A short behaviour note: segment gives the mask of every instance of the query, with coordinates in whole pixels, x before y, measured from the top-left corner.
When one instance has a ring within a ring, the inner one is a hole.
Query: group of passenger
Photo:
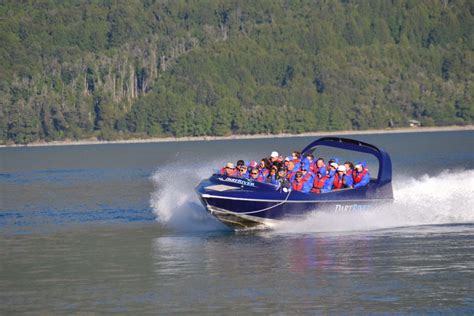
[[[234,177],[238,177],[255,181],[274,184],[284,188],[305,193],[325,193],[346,188],[356,188],[366,186],[370,181],[370,176],[366,161],[362,160],[354,166],[352,162],[348,161],[339,164],[339,158],[331,158],[327,162],[322,158],[315,159],[314,155],[308,154],[303,157],[299,151],[293,151],[290,156],[283,158],[274,150],[269,157],[261,159],[260,163],[253,161],[247,164],[244,160],[238,160],[236,164],[229,162],[220,170],[220,174]]]

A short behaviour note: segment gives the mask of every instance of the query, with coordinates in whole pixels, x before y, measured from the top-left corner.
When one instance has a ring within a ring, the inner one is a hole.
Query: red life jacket
[[[303,183],[304,184],[306,183],[311,176],[311,173],[309,172],[307,172],[301,180]]]
[[[315,163],[311,163],[313,164],[310,164],[310,171],[314,173],[315,174],[317,174],[318,169]]]
[[[323,187],[327,179],[329,179],[329,176],[327,175],[319,177],[318,177],[316,181],[314,181],[314,184],[312,189],[311,192],[316,193],[320,193],[320,191]]]
[[[295,191],[301,191],[303,187],[304,183],[303,181],[297,182],[298,181],[294,181],[292,184],[292,189]]]
[[[355,169],[352,174],[355,185],[356,184],[360,182],[361,182],[362,178],[368,173],[368,168],[365,168],[363,171],[357,174],[357,172]]]
[[[296,173],[295,171],[291,171],[287,174],[286,178],[287,176],[288,181],[289,181],[291,182],[293,177]]]
[[[342,189],[344,186],[344,176],[340,177],[339,178],[339,173],[336,173],[334,180],[333,187],[333,188],[337,190],[338,189]]]

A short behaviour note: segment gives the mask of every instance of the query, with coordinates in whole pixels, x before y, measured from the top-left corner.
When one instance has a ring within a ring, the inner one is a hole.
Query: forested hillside
[[[408,119],[416,119],[427,125],[472,124],[474,117],[473,96],[474,50],[474,2],[467,0],[374,0],[370,1],[210,0],[196,1],[160,0],[54,0],[20,1],[0,1],[0,143],[27,143],[35,141],[91,138],[108,139],[137,137],[190,136],[320,131],[327,130],[381,128],[407,125]]]

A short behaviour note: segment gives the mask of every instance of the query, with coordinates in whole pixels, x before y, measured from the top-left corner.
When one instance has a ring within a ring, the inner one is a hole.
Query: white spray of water
[[[152,180],[155,186],[155,191],[152,193],[150,203],[155,215],[160,223],[177,230],[192,231],[207,231],[227,229],[226,226],[210,215],[207,212],[200,202],[194,188],[202,179],[209,177],[212,166],[216,166],[220,162],[210,162],[205,166],[192,166],[188,164],[184,167],[178,163],[170,165],[163,169],[157,169],[152,176]]]
[[[419,178],[402,177],[393,180],[395,201],[367,210],[343,213],[319,212],[313,212],[302,220],[292,220],[282,221],[275,227],[275,231],[279,233],[338,232],[347,231],[361,231],[424,225],[430,225],[474,223],[474,170],[451,171],[447,170],[436,176],[430,176],[426,175]],[[223,225],[207,213],[201,204],[194,190],[199,181],[209,175],[210,166],[217,164],[211,161],[208,166],[200,166],[199,170],[188,166],[184,169],[170,167],[164,170],[157,170],[152,177],[157,189],[152,194],[151,203],[158,221],[173,228],[183,230],[219,230],[224,229]]]

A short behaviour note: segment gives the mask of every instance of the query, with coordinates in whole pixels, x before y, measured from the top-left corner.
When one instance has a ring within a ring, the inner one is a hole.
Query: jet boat
[[[389,154],[385,151],[373,145],[353,139],[334,137],[323,137],[311,143],[301,151],[303,157],[321,147],[332,147],[371,155],[379,161],[377,178],[371,178],[370,182],[364,187],[335,190],[327,193],[304,193],[285,189],[272,184],[258,182],[246,179],[215,174],[200,182],[195,189],[207,211],[232,229],[238,230],[256,227],[270,228],[283,219],[305,216],[309,213],[317,211],[336,212],[355,211],[368,209],[375,204],[393,201],[392,178],[392,166]]]

